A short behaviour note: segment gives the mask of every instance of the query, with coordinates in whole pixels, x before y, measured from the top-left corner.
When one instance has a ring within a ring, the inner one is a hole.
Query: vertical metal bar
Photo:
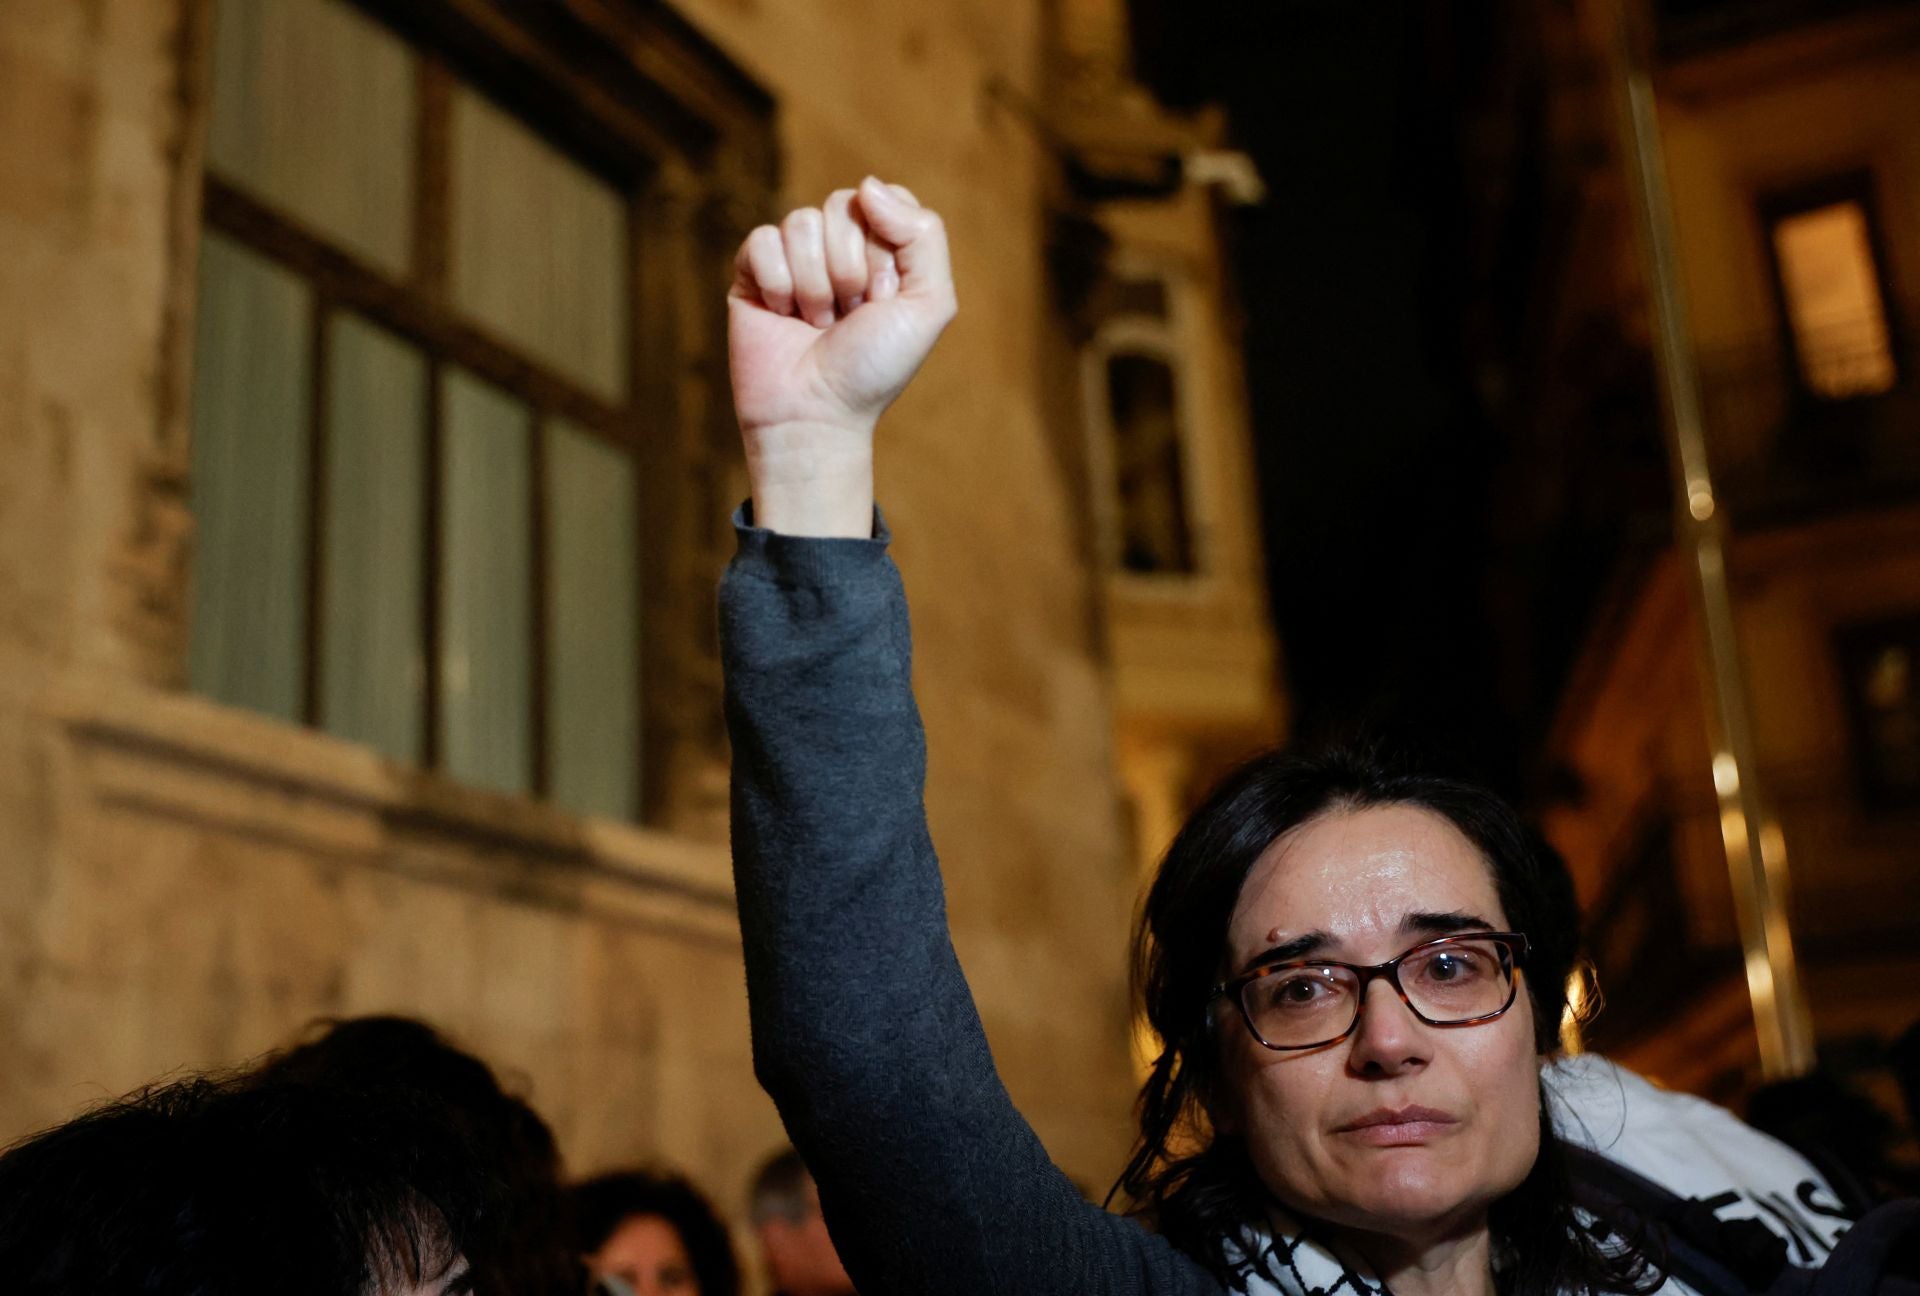
[[[530,788],[536,796],[546,797],[550,792],[551,771],[549,691],[550,687],[549,633],[552,614],[549,564],[551,560],[547,440],[549,417],[537,409],[533,414],[528,445],[530,495],[528,517],[530,544],[529,575],[529,690],[531,751]]]
[[[1632,0],[1622,0],[1614,54],[1623,102],[1623,148],[1641,237],[1676,494],[1676,539],[1685,560],[1702,631],[1702,662],[1710,688],[1706,713],[1720,823],[1741,937],[1763,1073],[1769,1080],[1805,1073],[1814,1063],[1813,1031],[1798,973],[1788,919],[1788,870],[1783,836],[1766,811],[1726,569],[1727,524],[1714,492],[1656,110],[1648,21]]]
[[[656,670],[662,646],[650,597],[665,584],[654,577],[660,551],[648,539],[658,536],[648,528],[654,491],[649,478],[660,456],[648,453],[650,436],[655,443],[674,417],[670,361],[663,365],[653,359],[662,342],[678,338],[670,319],[648,300],[653,284],[651,258],[660,254],[650,239],[660,222],[650,205],[660,204],[659,177],[651,174],[629,186],[627,205],[628,346],[625,397],[628,410],[649,409],[658,423],[648,428],[632,417],[633,441],[626,447],[633,465],[633,565],[636,642],[631,645],[630,669],[635,683],[633,698],[634,759],[629,778],[631,820],[652,824],[665,817],[657,812],[664,792],[654,774],[653,758],[666,745],[658,740],[658,721],[664,700],[650,693],[657,680],[667,676]]]
[[[701,219],[712,214],[697,179],[678,163],[667,161],[632,185],[628,209],[630,332],[628,393],[633,419],[637,502],[635,535],[639,633],[633,664],[639,679],[635,817],[639,822],[669,827],[690,808],[691,771],[699,768],[697,634],[704,636],[712,586],[693,576],[708,521],[693,489],[708,471],[706,413],[695,377],[695,351],[725,334],[706,327],[705,298],[689,295],[687,280],[705,281],[711,264]]]
[[[423,464],[420,633],[421,669],[421,738],[419,760],[428,769],[442,764],[443,679],[441,610],[443,550],[442,499],[445,446],[443,383],[448,369],[437,357],[430,357],[427,379]],[[422,53],[416,63],[418,83],[415,149],[416,186],[411,268],[415,282],[428,296],[444,301],[448,290],[450,230],[452,76],[443,62],[434,54]]]
[[[420,762],[427,768],[439,768],[443,759],[442,745],[443,681],[441,606],[443,541],[441,507],[445,455],[444,400],[445,365],[437,359],[430,359],[427,381],[424,439],[421,510],[422,516],[420,637],[422,676],[422,720]]]
[[[635,521],[631,542],[635,551],[633,570],[634,619],[638,641],[630,645],[630,677],[636,680],[633,699],[634,759],[628,782],[631,798],[628,817],[636,822],[650,822],[648,797],[652,784],[651,762],[653,749],[648,728],[648,718],[653,708],[647,691],[654,681],[645,664],[648,658],[646,645],[655,633],[652,623],[654,610],[646,603],[649,596],[648,559],[640,518],[647,501],[647,492],[636,455],[632,487],[633,514]]]
[[[333,312],[331,299],[316,289],[313,293],[309,346],[308,472],[309,494],[308,500],[304,647],[302,669],[301,721],[307,725],[320,728],[323,718],[323,665],[321,657],[326,647],[322,619],[325,615],[326,547],[328,531],[328,409],[330,353],[329,327]]]

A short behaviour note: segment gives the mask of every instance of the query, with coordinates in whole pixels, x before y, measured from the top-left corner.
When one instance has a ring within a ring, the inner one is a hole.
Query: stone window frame
[[[1191,344],[1192,283],[1185,267],[1168,257],[1123,254],[1116,256],[1100,282],[1092,332],[1080,350],[1081,403],[1088,450],[1097,543],[1103,578],[1132,595],[1185,601],[1212,596],[1220,578],[1214,543],[1208,465],[1197,441],[1203,418],[1199,387],[1202,378]],[[1189,570],[1135,571],[1123,565],[1116,436],[1107,393],[1109,360],[1120,354],[1142,355],[1165,363],[1173,374],[1180,426],[1177,443],[1181,472],[1180,490],[1191,559]],[[1160,310],[1142,309],[1133,299],[1140,287],[1158,287]]]
[[[773,101],[697,31],[664,7],[567,0],[527,7],[496,0],[347,0],[407,42],[421,60],[413,282],[399,283],[355,261],[205,169],[214,0],[188,0],[182,46],[185,108],[181,196],[174,219],[174,298],[165,389],[174,475],[189,461],[187,395],[192,389],[193,289],[200,229],[215,230],[291,269],[314,286],[321,310],[347,307],[423,347],[436,365],[457,364],[557,414],[612,438],[635,454],[640,486],[640,575],[645,594],[640,645],[640,824],[712,838],[724,820],[724,744],[712,590],[732,544],[726,517],[744,482],[726,387],[723,290],[737,243],[772,208],[777,182]],[[474,86],[599,174],[618,177],[628,198],[632,316],[627,402],[612,408],[463,319],[449,302],[446,261],[452,89],[457,81]],[[536,608],[532,697],[536,711],[532,799],[546,791],[542,608]],[[311,614],[320,537],[310,536],[304,725],[317,726],[318,618]],[[423,770],[437,765],[433,638],[428,630]],[[434,520],[429,513],[425,626],[435,625]],[[185,677],[184,598],[181,610],[175,682]]]
[[[1911,660],[1911,651],[1920,645],[1920,608],[1905,607],[1839,623],[1831,629],[1832,660],[1843,701],[1844,723],[1853,774],[1852,787],[1857,804],[1870,816],[1891,819],[1920,813],[1920,796],[1892,762],[1913,757],[1920,744],[1910,738],[1901,745],[1904,750],[1890,751],[1884,734],[1876,734],[1876,710],[1868,691],[1875,661],[1883,652],[1896,651]]]

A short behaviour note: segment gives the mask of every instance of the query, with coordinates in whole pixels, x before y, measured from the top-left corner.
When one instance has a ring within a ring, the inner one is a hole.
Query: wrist
[[[871,429],[780,426],[744,433],[756,525],[788,535],[867,538],[873,533],[874,479]]]
[[[753,518],[755,525],[780,534],[805,537],[869,539],[873,534],[874,496],[870,477],[864,482],[817,482],[800,489],[753,487]]]

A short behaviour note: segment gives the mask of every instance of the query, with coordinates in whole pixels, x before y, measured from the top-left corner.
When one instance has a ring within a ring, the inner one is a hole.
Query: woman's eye
[[[1481,961],[1469,951],[1448,951],[1436,955],[1428,962],[1426,973],[1429,980],[1449,982],[1473,978],[1481,972]]]
[[[1274,996],[1277,1001],[1286,1006],[1302,1006],[1317,1003],[1326,996],[1330,989],[1323,979],[1309,976],[1297,976],[1282,981],[1275,989]]]

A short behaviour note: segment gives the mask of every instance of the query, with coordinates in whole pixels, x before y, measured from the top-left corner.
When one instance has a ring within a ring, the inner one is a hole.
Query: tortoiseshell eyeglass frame
[[[1422,1024],[1445,1028],[1476,1025],[1496,1019],[1506,1013],[1517,999],[1519,981],[1513,972],[1523,966],[1530,952],[1529,940],[1523,933],[1470,931],[1418,943],[1390,961],[1375,965],[1358,965],[1337,960],[1313,959],[1285,961],[1264,965],[1214,986],[1209,1002],[1224,996],[1232,999],[1250,1034],[1265,1048],[1276,1051],[1297,1051],[1327,1047],[1347,1039],[1359,1025],[1370,985],[1375,978],[1384,978],[1411,1012]],[[1341,968],[1353,974],[1358,979],[1354,1016],[1344,1030],[1325,1039],[1303,1044],[1275,1044],[1263,1037],[1244,998],[1247,987],[1275,974],[1301,968]],[[1464,1019],[1436,1020],[1418,1010],[1399,981],[1399,968],[1405,960],[1439,946],[1473,941],[1493,942],[1506,951],[1502,966],[1508,981],[1508,999],[1496,1010]]]

